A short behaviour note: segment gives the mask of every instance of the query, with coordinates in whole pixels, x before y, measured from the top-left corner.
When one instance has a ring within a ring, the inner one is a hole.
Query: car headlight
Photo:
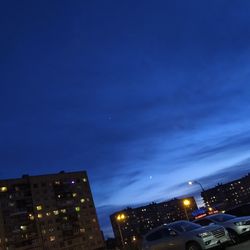
[[[247,224],[247,221],[241,221],[233,223],[238,226],[242,226]]]
[[[198,238],[199,237],[203,238],[211,236],[213,234],[210,232],[205,232],[198,234]]]

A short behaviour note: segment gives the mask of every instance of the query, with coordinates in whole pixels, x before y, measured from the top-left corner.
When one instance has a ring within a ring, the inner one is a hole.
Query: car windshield
[[[173,224],[175,225],[171,225],[171,228],[177,231],[182,232],[186,232],[194,230],[201,227],[201,226],[194,223],[188,222],[180,222],[178,223]]]
[[[219,215],[215,215],[209,218],[211,218],[211,219],[217,222],[225,222],[232,219],[236,218],[236,216],[225,214],[217,214]]]

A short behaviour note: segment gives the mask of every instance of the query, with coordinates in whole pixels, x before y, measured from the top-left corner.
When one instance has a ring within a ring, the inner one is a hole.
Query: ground
[[[236,246],[230,247],[226,249],[230,250],[250,250],[250,241],[249,241],[242,243]]]

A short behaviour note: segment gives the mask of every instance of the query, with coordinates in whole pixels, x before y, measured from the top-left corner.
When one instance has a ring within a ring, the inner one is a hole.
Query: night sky
[[[102,227],[106,235],[110,233],[109,214],[121,208],[199,192],[199,186],[188,187],[187,180],[199,180],[206,188],[245,175],[250,168],[250,0],[189,0],[154,0],[133,0],[119,1],[115,0],[35,1],[11,1],[1,1],[0,10],[0,168],[0,178],[19,177],[23,174],[39,174],[59,172],[60,170],[71,171],[88,170],[95,201]]]

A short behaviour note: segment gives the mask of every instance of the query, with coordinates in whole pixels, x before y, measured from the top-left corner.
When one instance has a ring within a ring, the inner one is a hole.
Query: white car
[[[229,235],[227,231],[224,227],[216,225],[207,226],[203,227],[197,224],[186,221],[178,221],[176,222],[161,226],[151,231],[144,236],[143,240],[142,249],[145,250],[200,250],[211,249],[215,247],[222,246],[226,245],[231,242]]]
[[[220,213],[222,214],[218,214],[207,216],[203,218],[195,220],[194,222],[200,225],[204,226],[214,224],[220,225],[226,228],[228,231],[233,243],[237,243],[240,239],[240,235],[241,236],[249,234],[250,236],[250,216],[241,217],[237,217],[232,215],[226,214]]]

